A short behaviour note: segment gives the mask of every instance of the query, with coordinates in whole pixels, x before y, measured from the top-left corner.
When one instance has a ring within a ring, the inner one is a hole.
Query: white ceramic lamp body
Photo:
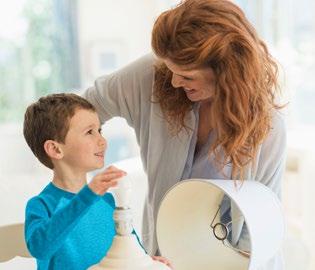
[[[141,247],[140,247],[136,238],[134,235],[124,236],[116,235],[112,245],[106,256],[98,265],[93,266],[88,270],[169,270],[171,269],[164,264],[157,261],[153,261],[151,257],[147,255]]]
[[[117,234],[114,238],[112,245],[105,257],[100,262],[100,263],[89,268],[89,270],[169,270],[171,269],[161,262],[155,261],[148,255],[145,252],[138,242],[134,234],[132,234],[133,229],[132,220],[132,213],[130,207],[131,183],[128,177],[124,177],[118,181],[117,187],[113,188],[112,192],[115,199],[116,208],[114,212],[114,216],[115,226]]]
[[[230,180],[220,180],[190,179],[179,183],[170,189],[162,201],[157,218],[157,239],[161,254],[169,259],[176,269],[185,270],[201,269],[240,270],[253,270],[265,263],[280,249],[284,236],[284,219],[279,200],[274,193],[262,184],[252,181],[246,181],[236,187],[234,182]],[[214,237],[210,224],[225,194],[236,204],[245,219],[250,236],[251,253],[250,259],[227,247]]]

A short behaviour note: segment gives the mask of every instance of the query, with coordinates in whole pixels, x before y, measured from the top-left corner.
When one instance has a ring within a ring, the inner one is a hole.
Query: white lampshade
[[[185,270],[202,269],[239,270],[253,270],[267,262],[281,247],[284,236],[284,219],[280,203],[276,195],[264,185],[254,181],[245,181],[236,185],[234,181],[227,180],[190,179],[179,183],[170,189],[162,200],[157,217],[157,239],[161,254],[171,261],[175,269]],[[224,195],[228,196],[244,218],[249,232],[251,251],[250,258],[244,256],[232,249],[227,247],[214,237],[210,224],[218,209]]]

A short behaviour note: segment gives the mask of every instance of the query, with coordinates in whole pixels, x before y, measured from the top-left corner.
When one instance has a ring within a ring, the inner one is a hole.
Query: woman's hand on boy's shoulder
[[[88,185],[91,190],[95,193],[99,195],[103,195],[107,192],[109,188],[116,186],[117,184],[118,179],[126,175],[126,172],[117,168],[113,166],[110,166],[107,168],[102,172],[98,174],[92,179]]]
[[[151,256],[153,260],[158,261],[165,264],[166,265],[172,269],[174,269],[169,260],[161,256]]]

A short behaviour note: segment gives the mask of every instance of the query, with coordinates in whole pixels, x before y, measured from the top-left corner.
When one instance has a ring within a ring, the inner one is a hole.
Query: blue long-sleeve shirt
[[[29,200],[26,207],[25,234],[26,243],[30,252],[37,260],[37,265],[39,270],[53,269],[62,270],[85,270],[90,266],[97,263],[104,257],[111,245],[115,234],[115,228],[112,216],[115,208],[115,203],[113,197],[110,193],[100,196],[92,192],[87,185],[81,191],[76,194],[62,190],[50,183],[44,189],[39,195]]]

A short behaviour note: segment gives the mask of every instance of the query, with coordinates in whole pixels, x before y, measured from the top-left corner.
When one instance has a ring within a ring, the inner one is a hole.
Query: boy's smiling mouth
[[[102,151],[94,154],[99,157],[104,157],[104,151]]]

